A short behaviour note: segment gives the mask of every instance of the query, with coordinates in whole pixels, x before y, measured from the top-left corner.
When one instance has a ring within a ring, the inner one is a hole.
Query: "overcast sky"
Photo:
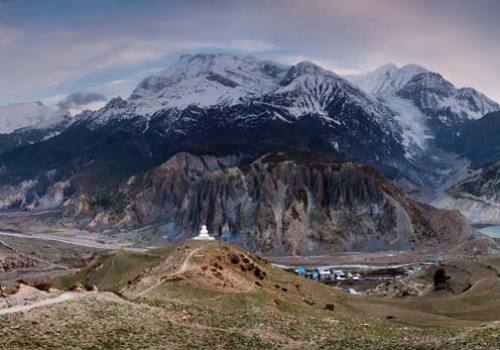
[[[388,62],[399,64],[416,63],[442,74],[458,86],[472,86],[500,102],[500,25],[498,21],[500,1],[496,0],[264,0],[174,0],[170,1],[82,0],[0,0],[0,104],[24,101],[41,100],[53,106],[76,106],[84,102],[98,106],[111,97],[119,95],[126,97],[141,78],[167,66],[181,54],[187,52],[222,51],[249,54],[286,63],[309,60],[342,74],[366,72]]]

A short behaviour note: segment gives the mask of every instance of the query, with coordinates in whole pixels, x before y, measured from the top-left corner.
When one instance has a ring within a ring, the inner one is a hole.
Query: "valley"
[[[167,68],[144,78],[126,100],[115,96],[101,108],[71,116],[38,103],[16,104],[0,110],[0,335],[5,349],[74,348],[163,348],[452,349],[461,348],[493,349],[500,345],[498,315],[500,308],[500,240],[494,227],[498,222],[496,145],[489,138],[486,146],[477,140],[487,130],[495,130],[498,104],[473,88],[458,88],[438,73],[416,65],[385,65],[370,73],[343,77],[308,60],[288,65],[254,57],[224,53],[183,54]],[[193,240],[202,225],[206,225],[213,241]]]

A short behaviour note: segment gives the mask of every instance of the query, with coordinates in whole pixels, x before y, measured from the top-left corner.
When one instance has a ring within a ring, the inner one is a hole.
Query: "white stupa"
[[[197,240],[214,240],[215,238],[209,235],[208,230],[206,225],[202,225],[199,235],[196,236],[192,239]]]

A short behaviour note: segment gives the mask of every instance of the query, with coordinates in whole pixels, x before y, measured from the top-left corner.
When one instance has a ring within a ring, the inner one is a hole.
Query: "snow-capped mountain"
[[[184,109],[191,105],[205,107],[217,105],[222,106],[238,103],[251,98],[262,95],[276,88],[288,70],[286,66],[273,62],[259,60],[249,56],[243,57],[227,54],[201,54],[199,55],[184,55],[170,67],[159,73],[145,78],[132,93],[129,100],[135,107],[135,113],[143,115],[150,115],[159,110],[169,108]]]
[[[409,157],[413,158],[417,157],[427,150],[429,145],[450,150],[459,130],[467,121],[479,119],[486,114],[500,109],[499,104],[472,88],[457,88],[439,74],[430,71],[417,65],[406,65],[400,68],[393,64],[387,64],[365,75],[347,76],[349,80],[377,99],[390,110],[394,113],[394,118],[402,128],[403,141]]]
[[[354,161],[374,166],[386,176],[414,187],[437,186],[454,175],[456,168],[467,168],[467,159],[455,148],[457,159],[451,157],[437,141],[444,134],[453,136],[444,139],[454,146],[458,136],[456,127],[499,105],[472,89],[457,89],[438,74],[430,72],[418,66],[396,67],[390,64],[378,70],[363,82],[356,80],[366,91],[334,73],[309,62],[288,66],[251,57],[226,54],[183,55],[172,67],[143,79],[128,99],[114,98],[98,111],[86,111],[75,117],[69,126],[57,131],[57,136],[33,145],[18,147],[2,154],[2,135],[0,135],[0,209],[62,208],[68,199],[77,197],[84,200],[80,209],[91,205],[107,205],[100,193],[114,192],[125,185],[134,187],[134,177],[148,172],[180,152],[229,157],[233,165],[245,167],[266,154],[278,151],[294,153],[306,160],[313,159],[312,154],[337,161]],[[31,128],[27,126],[8,135],[17,134],[21,130],[50,130],[32,128],[44,124],[45,120],[36,120]],[[359,201],[363,201],[365,187],[356,185],[355,191],[361,191]],[[120,205],[127,205],[123,198],[113,198]],[[310,194],[300,192],[292,195],[307,198]],[[323,179],[311,187],[326,186]],[[304,179],[313,179],[309,174],[303,174]]]
[[[449,176],[446,169],[440,168],[434,155],[424,153],[431,143],[433,147],[440,131],[435,122],[457,110],[448,107],[451,103],[472,113],[495,108],[496,104],[471,89],[457,89],[439,75],[413,65],[398,68],[390,64],[369,75],[372,83],[363,83],[369,93],[343,78],[310,62],[303,62],[289,66],[252,57],[227,54],[185,55],[164,71],[145,78],[127,100],[115,97],[99,110],[82,112],[70,127],[56,137],[32,147],[13,150],[7,157],[0,156],[1,182],[9,184],[35,180],[47,172],[64,183],[77,173],[86,180],[82,183],[97,185],[117,181],[160,164],[179,151],[219,155],[234,155],[243,162],[253,160],[265,153],[280,150],[317,152],[341,159],[352,160],[373,165],[391,179],[401,179],[422,187],[429,184],[427,178]],[[447,123],[443,129],[451,133],[452,129]],[[37,189],[37,199],[46,189]],[[455,117],[464,119],[459,112]]]
[[[4,106],[0,106],[0,134],[8,134],[20,129],[28,128],[33,129],[42,129],[50,127],[63,121],[67,117],[65,113],[53,109],[38,101],[34,102],[18,103]]]
[[[388,96],[396,96],[409,100],[425,114],[430,118],[435,118],[450,126],[455,126],[454,123],[481,118],[486,114],[500,109],[499,104],[472,88],[457,88],[438,73],[431,72],[417,65],[406,65],[400,68],[393,64],[387,64],[368,74],[355,76],[347,76],[346,78],[361,88],[366,92],[382,100]]]
[[[278,102],[281,107],[286,107],[290,113],[296,117],[311,114],[315,114],[328,118],[330,106],[338,104],[341,101],[348,99],[360,107],[365,108],[367,112],[374,116],[381,117],[383,111],[376,101],[368,97],[368,96],[334,73],[326,70],[310,62],[301,62],[296,65],[289,68],[285,76],[279,81],[279,85],[263,96],[259,101]]]
[[[190,145],[194,142],[215,143],[220,142],[220,131],[225,130],[228,134],[224,136],[227,144],[235,143],[244,148],[245,142],[266,147],[281,145],[309,148],[339,155],[345,158],[360,160],[392,167],[402,159],[401,132],[392,115],[382,104],[345,79],[310,62],[302,62],[292,66],[288,66],[247,56],[223,54],[184,55],[174,64],[160,73],[145,78],[126,101],[120,98],[113,99],[101,110],[81,114],[78,120],[95,130],[111,124],[132,123],[127,129],[143,134],[151,132],[178,142],[184,137]],[[199,134],[201,129],[212,129],[211,133]],[[294,146],[286,137],[299,143]]]
[[[159,73],[145,78],[136,88],[127,101],[116,99],[99,112],[98,122],[105,123],[109,117],[131,117],[140,116],[149,118],[157,112],[172,109],[179,111],[192,107],[207,108],[222,108],[242,104],[257,103],[285,109],[296,118],[309,114],[328,116],[327,108],[335,100],[347,98],[371,114],[381,117],[383,108],[379,103],[341,77],[310,62],[302,62],[292,67],[270,61],[260,60],[250,56],[239,56],[221,53],[222,54],[211,54],[184,55],[170,67]]]
[[[237,56],[229,54],[200,54],[183,56],[170,67],[159,73],[145,78],[126,101],[120,98],[112,99],[103,109],[93,112],[86,112],[79,116],[80,120],[87,121],[91,128],[99,128],[110,123],[119,123],[133,120],[140,132],[144,133],[151,127],[161,124],[161,133],[173,135],[177,137],[193,135],[198,127],[207,128],[215,123],[222,128],[252,129],[265,128],[265,124],[273,124],[276,130],[294,128],[293,133],[308,134],[302,130],[296,130],[300,124],[302,129],[309,127],[310,131],[322,125],[328,128],[318,132],[326,135],[317,137],[322,140],[321,147],[328,145],[328,152],[339,153],[348,158],[354,153],[379,163],[383,158],[393,165],[403,152],[399,149],[401,133],[392,116],[382,104],[343,78],[310,62],[302,62],[292,66],[288,66],[247,56]],[[267,136],[279,140],[284,136],[277,137]],[[356,138],[351,135],[361,136]]]
[[[68,129],[56,137],[32,147],[19,148],[0,158],[1,183],[10,184],[26,181],[46,184],[57,179],[64,182],[76,174],[85,179],[82,183],[94,186],[115,181],[160,164],[179,151],[201,152],[219,155],[235,154],[242,162],[255,159],[265,153],[280,150],[293,150],[325,153],[336,158],[354,160],[374,165],[388,174],[396,177],[400,165],[407,163],[401,141],[401,133],[392,116],[381,103],[338,75],[309,62],[288,66],[251,57],[222,54],[183,55],[177,62],[162,72],[144,79],[126,101],[120,98],[111,99],[101,110],[82,112]],[[47,188],[38,189],[35,198],[40,198]],[[51,180],[44,179],[47,173],[51,173]]]
[[[451,83],[445,79],[440,74],[429,72],[416,75],[396,93],[399,96],[413,101],[413,103],[427,114],[436,116],[445,125],[453,126],[458,123],[468,120],[473,120],[481,118],[486,114],[500,109],[500,105],[472,88],[466,88],[458,89]]]

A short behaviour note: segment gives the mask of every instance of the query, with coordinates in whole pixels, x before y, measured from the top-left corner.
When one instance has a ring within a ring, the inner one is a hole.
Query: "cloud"
[[[416,63],[437,71],[458,85],[474,86],[500,101],[500,92],[494,73],[499,71],[500,33],[496,14],[500,8],[499,0],[485,0],[474,2],[466,0],[442,1],[425,0],[417,1],[387,0],[297,0],[249,1],[216,0],[125,2],[124,6],[116,6],[115,1],[63,1],[48,12],[45,3],[34,1],[19,1],[30,6],[1,6],[6,1],[0,0],[0,49],[0,103],[45,98],[73,91],[98,91],[109,97],[119,93],[124,97],[139,78],[130,75],[148,68],[168,65],[172,57],[181,53],[215,50],[252,54],[290,64],[303,60],[312,61],[341,75],[365,72],[389,61],[399,64]]]
[[[278,46],[272,43],[265,41],[257,39],[242,39],[240,40],[234,40],[230,42],[227,46],[232,48],[237,49],[244,51],[254,52],[269,51],[275,50],[279,48]]]
[[[62,110],[78,109],[83,106],[91,104],[95,102],[102,102],[106,101],[106,97],[102,94],[95,92],[83,93],[85,92],[75,92],[77,93],[72,93],[68,95],[56,105]]]

